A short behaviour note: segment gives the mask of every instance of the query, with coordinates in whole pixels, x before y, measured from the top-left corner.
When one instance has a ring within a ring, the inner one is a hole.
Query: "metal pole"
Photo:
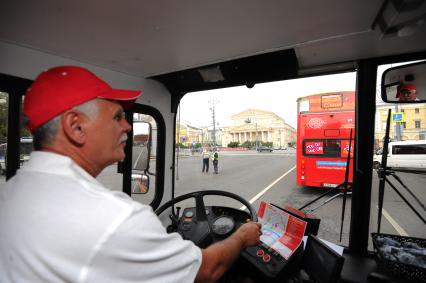
[[[384,199],[385,185],[386,180],[387,160],[388,151],[389,137],[389,132],[391,116],[391,109],[389,109],[387,118],[385,134],[383,147],[382,156],[381,168],[378,169],[379,185],[378,208],[377,231],[377,233],[380,233],[381,226],[382,212]]]
[[[180,104],[178,107],[178,136],[177,149],[178,149],[176,157],[176,180],[179,180],[179,162],[180,146],[179,148],[180,140],[180,108]]]
[[[213,103],[212,110],[213,128],[213,145],[216,146],[216,130],[215,123],[216,125],[215,118],[215,106]]]
[[[210,109],[212,112],[213,130],[212,134],[213,136],[213,145],[216,146],[216,129],[215,112],[215,106],[219,101],[215,98],[210,98],[209,100],[209,104],[211,105]]]
[[[401,141],[401,122],[395,122],[395,140],[397,141]],[[395,106],[395,112],[397,113],[399,112],[399,108],[397,103]]]
[[[347,162],[346,166],[344,184],[343,189],[343,193],[342,212],[341,218],[340,237],[340,243],[342,239],[343,230],[343,226],[345,215],[346,200],[347,196],[347,191],[349,182],[349,178],[350,162],[351,158],[352,140],[352,130],[354,129],[350,129],[349,149],[348,150]]]

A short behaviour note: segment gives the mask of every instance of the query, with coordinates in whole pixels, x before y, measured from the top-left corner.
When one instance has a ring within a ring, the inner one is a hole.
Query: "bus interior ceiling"
[[[313,1],[308,0],[263,2],[255,0],[217,1],[209,2],[191,1],[135,1],[131,0],[53,1],[5,0],[0,2],[0,75],[2,81],[6,75],[32,81],[41,70],[58,65],[78,65],[88,67],[97,72],[114,86],[124,88],[142,88],[144,93],[137,102],[159,109],[167,122],[166,128],[173,129],[172,118],[181,97],[188,92],[242,85],[252,87],[258,83],[331,73],[358,70],[357,92],[369,97],[358,98],[357,115],[364,123],[357,122],[357,138],[365,138],[356,151],[372,152],[374,123],[374,108],[376,84],[376,74],[370,68],[378,64],[377,58],[385,58],[381,63],[386,63],[386,58],[394,58],[406,60],[426,57],[426,3],[420,0],[379,1],[335,0]],[[359,210],[351,230],[367,238],[368,232],[368,210]],[[166,164],[173,164],[173,141],[166,140]],[[369,206],[369,195],[353,195],[354,203],[362,199],[358,208]],[[356,154],[359,158],[356,162],[372,166],[367,154]],[[371,171],[364,181],[353,179],[362,187],[371,186]],[[355,250],[366,251],[365,239],[356,243]],[[172,187],[169,179],[166,175],[164,187]],[[357,171],[369,170],[357,164]],[[170,198],[171,192],[165,192],[165,197]]]
[[[292,69],[291,76],[315,74],[351,68],[351,64],[336,64],[369,58],[421,51],[425,49],[426,28],[423,24],[426,8],[423,1],[378,1],[330,0],[313,2],[308,0],[298,1],[276,1],[265,3],[253,0],[247,1],[217,1],[209,3],[157,1],[153,2],[145,1],[51,1],[5,0],[0,5],[0,29],[1,73],[32,79],[42,69],[62,63],[86,64],[137,78],[145,78],[209,65],[271,52],[288,50],[287,58],[281,57],[273,71]],[[236,66],[232,69],[238,77],[229,85],[251,83],[248,79],[260,81],[278,80],[284,77],[271,75],[252,66],[252,61],[243,66],[251,66],[248,74]],[[215,87],[223,87],[227,84],[219,84]],[[253,62],[262,65],[260,60]],[[220,77],[212,80],[220,81]]]

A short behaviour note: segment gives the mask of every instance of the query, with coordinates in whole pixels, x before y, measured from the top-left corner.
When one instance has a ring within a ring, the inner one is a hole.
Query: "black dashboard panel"
[[[242,224],[250,220],[250,216],[247,212],[232,208],[217,206],[206,206],[207,223],[204,221],[199,221],[196,214],[196,207],[185,208],[178,222],[178,231],[184,239],[201,241],[202,246],[207,246],[213,242],[226,238],[231,234]],[[208,230],[213,233],[205,233],[206,230],[204,229],[200,229],[200,224],[203,227],[208,224],[209,225]],[[199,235],[200,231],[203,231],[203,235]]]

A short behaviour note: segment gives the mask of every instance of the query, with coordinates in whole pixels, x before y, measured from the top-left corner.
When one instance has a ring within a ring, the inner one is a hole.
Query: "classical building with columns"
[[[247,141],[255,142],[257,140],[259,143],[264,142],[272,142],[274,147],[282,147],[287,146],[291,143],[295,143],[296,139],[296,130],[285,122],[285,120],[272,112],[254,109],[248,109],[231,116],[231,126],[222,128],[222,146],[226,146],[231,142],[238,142],[241,144]]]

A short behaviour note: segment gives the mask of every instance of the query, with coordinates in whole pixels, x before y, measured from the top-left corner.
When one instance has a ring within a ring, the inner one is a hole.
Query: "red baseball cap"
[[[91,72],[84,68],[75,66],[58,66],[45,71],[40,74],[28,89],[25,95],[23,108],[23,112],[27,120],[26,126],[32,133],[40,126],[63,112],[83,103],[96,98],[100,98],[118,101],[125,108],[130,107],[140,95],[141,91],[114,89]]]
[[[402,86],[401,89],[401,90],[405,90],[414,91],[412,90],[416,91],[416,86],[413,84],[406,84]]]

